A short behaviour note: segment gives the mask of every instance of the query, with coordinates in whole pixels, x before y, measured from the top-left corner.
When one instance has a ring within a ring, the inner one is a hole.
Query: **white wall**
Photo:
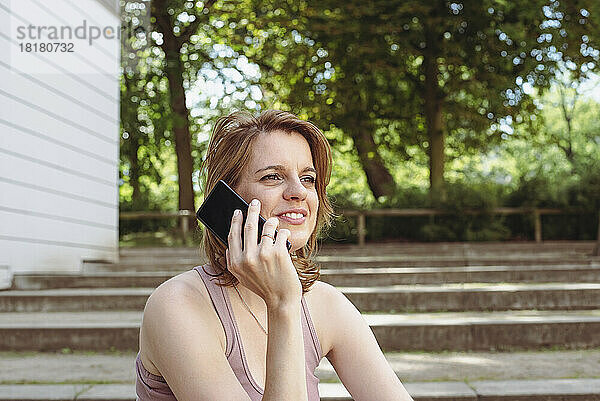
[[[75,42],[75,51],[69,54],[34,52],[20,54],[19,43],[32,42],[31,38],[17,39],[16,25],[78,26],[84,20],[90,25],[119,27],[119,16],[98,0],[0,0],[0,266],[5,265],[12,274],[36,272],[75,272],[81,270],[81,262],[86,259],[118,261],[118,172],[119,150],[119,40],[99,40],[92,44]]]

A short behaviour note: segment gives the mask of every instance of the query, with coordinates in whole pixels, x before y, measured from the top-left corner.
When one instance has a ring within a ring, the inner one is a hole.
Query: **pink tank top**
[[[249,396],[252,401],[261,401],[264,389],[259,386],[250,373],[240,335],[229,298],[223,287],[218,286],[215,282],[219,278],[213,277],[215,273],[209,265],[194,267],[199,274],[205,284],[214,307],[222,323],[226,337],[226,357],[236,377]],[[309,401],[320,401],[318,389],[319,380],[315,374],[315,370],[322,358],[321,347],[314,328],[305,299],[302,296],[302,321],[305,355],[307,388]],[[135,364],[136,370],[136,387],[137,401],[171,401],[177,400],[163,377],[152,374],[146,370],[142,364],[138,354]]]

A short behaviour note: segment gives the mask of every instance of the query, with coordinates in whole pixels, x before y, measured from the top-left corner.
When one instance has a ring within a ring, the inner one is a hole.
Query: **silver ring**
[[[263,234],[262,233],[261,238],[266,236],[267,237],[271,238],[274,244],[275,242],[275,238],[270,234]]]

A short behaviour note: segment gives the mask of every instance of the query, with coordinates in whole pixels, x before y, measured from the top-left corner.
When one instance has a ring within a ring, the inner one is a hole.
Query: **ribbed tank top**
[[[225,288],[217,285],[218,277],[213,277],[215,273],[209,265],[195,267],[206,286],[213,305],[222,324],[226,337],[226,357],[236,377],[249,396],[252,401],[261,401],[264,391],[254,379],[249,369],[240,335],[233,311],[231,303]],[[307,392],[309,401],[320,401],[318,389],[319,380],[315,374],[315,370],[322,357],[320,344],[303,295],[301,299],[302,309],[302,325],[305,355]],[[142,364],[138,354],[135,364],[136,370],[136,389],[137,399],[141,401],[171,401],[176,399],[163,377],[152,374],[146,370]]]

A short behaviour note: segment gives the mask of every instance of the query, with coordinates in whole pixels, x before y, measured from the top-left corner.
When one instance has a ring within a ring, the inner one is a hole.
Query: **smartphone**
[[[236,209],[241,210],[243,217],[242,227],[245,225],[249,204],[222,180],[220,180],[206,198],[196,213],[197,218],[228,248],[228,236],[230,229],[232,216]],[[266,220],[259,214],[258,231],[258,244],[261,239],[260,235]],[[286,244],[288,251],[291,249],[291,243],[287,239]],[[242,245],[243,247],[243,230],[242,228]],[[277,231],[275,231],[275,238],[277,235]]]

